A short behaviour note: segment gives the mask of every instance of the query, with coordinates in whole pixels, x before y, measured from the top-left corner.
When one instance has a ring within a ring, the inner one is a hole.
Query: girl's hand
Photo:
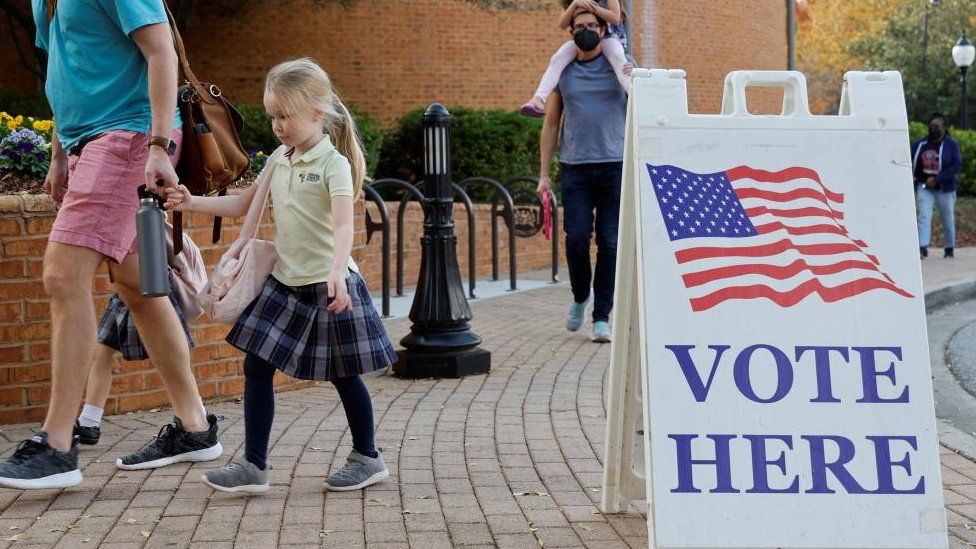
[[[590,12],[595,13],[595,10],[600,7],[598,3],[594,0],[574,0],[579,8]]]
[[[328,297],[331,298],[327,310],[330,312],[338,314],[343,312],[352,310],[352,306],[345,277],[345,273],[339,273],[331,272],[326,280],[327,286]]]
[[[167,210],[180,211],[178,212],[191,211],[191,204],[192,196],[190,192],[184,185],[181,184],[175,187],[169,187],[165,189],[166,199],[164,206]]]

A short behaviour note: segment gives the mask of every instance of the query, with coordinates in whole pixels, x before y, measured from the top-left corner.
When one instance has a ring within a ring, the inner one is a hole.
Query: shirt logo
[[[301,173],[299,176],[300,181],[304,183],[318,183],[321,179],[321,175],[314,173]]]

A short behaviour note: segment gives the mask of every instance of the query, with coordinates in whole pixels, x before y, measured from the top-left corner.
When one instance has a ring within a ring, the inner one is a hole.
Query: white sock
[[[80,425],[84,427],[99,427],[104,411],[102,408],[96,407],[85,403],[81,414],[78,419]]]

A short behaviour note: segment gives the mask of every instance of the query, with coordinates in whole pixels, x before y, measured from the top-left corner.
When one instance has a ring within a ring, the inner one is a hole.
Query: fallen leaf
[[[157,412],[160,410],[157,408],[153,408],[149,410],[147,411],[151,413]],[[148,537],[147,535],[146,537]]]
[[[407,515],[413,514],[413,511],[408,510],[404,510],[403,509],[402,514]]]
[[[86,538],[81,541],[84,543],[88,543],[92,540],[90,538]]]
[[[430,499],[430,496],[422,496],[418,499],[425,500]],[[16,528],[15,526],[14,528]]]
[[[541,539],[537,538],[537,541],[540,548],[544,547],[544,541]]]
[[[9,530],[17,530],[21,528],[17,526],[16,526],[12,526],[7,529]]]
[[[148,538],[151,536],[150,532],[144,530],[139,533],[141,533],[143,537]]]
[[[137,520],[135,519],[131,519],[131,518],[126,521],[127,524],[133,524],[137,523]]]
[[[18,541],[24,539],[25,535],[24,533],[19,533],[6,538],[7,541]]]
[[[322,450],[320,449],[322,448],[313,446],[309,448],[312,450],[317,451]]]
[[[539,496],[548,497],[549,494],[535,490],[524,492],[513,492],[513,496]]]
[[[417,440],[420,438],[418,437],[408,437],[408,440],[415,441],[413,440]]]
[[[63,529],[59,527],[57,527],[49,529],[49,533],[60,532],[64,531],[63,530]]]
[[[579,524],[577,526],[582,530],[587,531],[591,531],[594,529],[584,524]]]

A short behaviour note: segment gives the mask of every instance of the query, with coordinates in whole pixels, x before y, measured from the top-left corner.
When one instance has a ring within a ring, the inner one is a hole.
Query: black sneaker
[[[29,439],[22,441],[10,459],[0,463],[0,486],[18,489],[43,489],[66,488],[81,484],[83,477],[77,465],[78,445],[77,438],[73,441],[71,449],[67,452],[59,452],[47,443],[47,433],[41,432]]]
[[[927,247],[920,247],[920,259],[924,259],[928,257],[928,252]]]
[[[173,422],[162,427],[154,440],[139,450],[117,460],[117,467],[127,470],[135,470],[156,468],[180,462],[189,461],[197,462],[215,460],[222,455],[222,447],[217,438],[217,416],[207,413],[209,428],[205,431],[197,433],[187,431],[178,417]]]
[[[954,248],[950,247],[944,249],[944,258],[950,259],[954,258]]]
[[[98,443],[100,436],[100,427],[98,426],[89,427],[83,426],[76,420],[73,433],[78,439],[81,444],[90,445],[94,445]]]

